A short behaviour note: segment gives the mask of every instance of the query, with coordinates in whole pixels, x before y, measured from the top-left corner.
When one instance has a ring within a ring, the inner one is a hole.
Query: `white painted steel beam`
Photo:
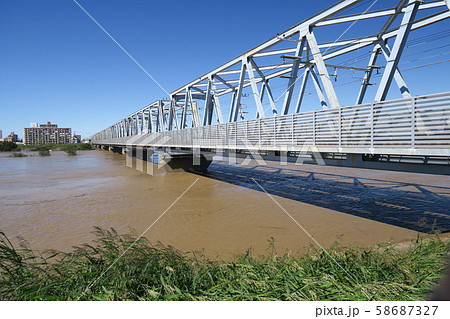
[[[322,89],[320,85],[319,79],[313,67],[312,66],[309,70],[309,73],[311,73],[314,85],[322,108],[328,108],[328,106],[324,95]]]
[[[408,87],[397,65],[396,71],[395,69],[394,74],[394,78],[398,86],[403,97],[408,98],[406,97],[411,97],[411,95]],[[391,52],[387,44],[384,43],[384,41],[380,41],[379,40],[378,45],[381,49],[381,51],[383,54],[387,62],[388,62],[391,55]]]
[[[263,107],[261,101],[261,97],[258,89],[256,84],[255,77],[253,71],[253,67],[249,61],[247,59],[246,63],[246,67],[247,71],[249,77],[253,95],[257,108],[257,113],[260,115],[258,116],[264,118],[265,116]],[[255,117],[256,119],[256,114]]]
[[[301,61],[301,56],[304,50],[306,42],[306,36],[300,33],[300,40],[297,46],[296,52],[295,53],[295,57],[298,57],[298,59],[295,59],[293,63],[291,72],[290,77],[288,82],[284,100],[281,114],[284,115],[288,114],[291,102],[292,96],[297,78],[298,71]]]
[[[375,101],[384,101],[389,89],[393,78],[395,73],[396,73],[398,64],[406,42],[408,35],[411,29],[411,25],[414,20],[420,1],[418,0],[409,0],[409,1],[396,37],[394,44],[381,80],[375,97]]]
[[[308,42],[308,45],[314,58],[314,61],[318,71],[322,83],[331,107],[334,108],[338,108],[340,105],[335,91],[326,67],[324,61],[323,57],[318,47],[316,39],[314,35],[313,30],[308,30],[306,33],[306,38]]]
[[[305,90],[309,74],[310,70],[311,67],[306,67],[304,71],[299,93],[296,105],[295,112],[295,113],[299,113],[300,111],[301,106]]]
[[[241,107],[240,102],[242,94],[242,90],[244,82],[246,70],[246,63],[245,61],[241,61],[241,70],[239,82],[236,92],[235,97],[234,95],[232,107],[230,111],[232,115],[231,117],[231,121],[233,122],[237,121],[238,115]]]

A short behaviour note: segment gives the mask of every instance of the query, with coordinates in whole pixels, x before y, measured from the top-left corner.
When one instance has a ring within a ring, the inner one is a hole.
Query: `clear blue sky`
[[[90,20],[72,0],[2,0],[0,4],[0,38],[2,46],[0,53],[0,129],[5,137],[11,130],[19,133],[32,122],[53,122],[88,137],[143,106],[167,95],[118,48],[114,42],[96,25]],[[232,0],[222,1],[81,0],[77,1],[141,64],[169,92],[192,80],[336,2],[329,0],[311,1],[293,0],[275,1],[271,0],[245,1]],[[432,67],[414,70],[405,74],[414,95],[450,90],[449,62]],[[449,20],[437,24],[418,36],[450,29]],[[438,49],[441,54],[433,60],[417,61],[413,65],[448,59],[450,47]],[[448,38],[429,44],[430,48],[450,43]],[[433,81],[423,81],[425,69]],[[426,57],[434,52],[423,53]]]

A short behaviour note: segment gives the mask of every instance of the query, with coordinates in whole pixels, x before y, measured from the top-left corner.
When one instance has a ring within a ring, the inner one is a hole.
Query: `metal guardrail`
[[[335,153],[382,154],[436,156],[450,156],[450,92],[403,99],[337,108],[258,119],[170,131],[119,137],[111,130],[104,130],[92,143],[102,145],[129,145],[159,147],[220,149],[244,149],[258,151],[328,152]]]

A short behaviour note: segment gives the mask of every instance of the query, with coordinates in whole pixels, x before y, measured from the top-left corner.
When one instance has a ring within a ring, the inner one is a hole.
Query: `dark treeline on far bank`
[[[14,154],[13,153],[14,157],[24,157],[22,156],[18,156],[18,154],[22,154],[21,151],[26,151],[39,152],[39,155],[44,156],[49,156],[51,151],[58,150],[65,151],[69,155],[76,155],[76,151],[87,150],[92,150],[93,148],[91,144],[89,143],[62,144],[48,143],[36,145],[28,145],[18,144],[11,142],[0,141],[0,152],[20,152]]]

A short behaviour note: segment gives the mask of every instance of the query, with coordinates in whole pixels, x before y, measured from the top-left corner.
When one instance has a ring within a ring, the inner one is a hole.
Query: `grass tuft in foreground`
[[[77,155],[78,145],[79,144],[62,144],[64,145],[60,145],[59,149],[62,151],[65,151],[69,156],[73,156]]]
[[[301,257],[275,255],[255,258],[245,255],[236,257],[233,261],[214,261],[201,257],[183,255],[172,248],[151,245],[146,239],[139,239],[112,267],[108,268],[135,240],[131,235],[118,235],[114,230],[95,229],[96,239],[92,245],[84,244],[70,253],[54,252],[43,255],[31,250],[25,244],[16,249],[4,234],[0,232],[0,300],[99,300],[368,300],[420,300],[426,298],[439,280],[450,246],[450,242],[437,238],[413,241],[409,248],[400,250],[388,245],[378,245],[366,250],[351,249],[341,250],[331,249],[328,253],[312,249],[309,254]]]
[[[20,152],[15,152],[10,155],[8,156],[11,157],[25,157],[29,156],[25,154]]]
[[[50,155],[50,150],[45,149],[41,149],[40,151],[39,149],[39,156],[41,156],[45,157],[46,156],[50,156],[51,154]]]

